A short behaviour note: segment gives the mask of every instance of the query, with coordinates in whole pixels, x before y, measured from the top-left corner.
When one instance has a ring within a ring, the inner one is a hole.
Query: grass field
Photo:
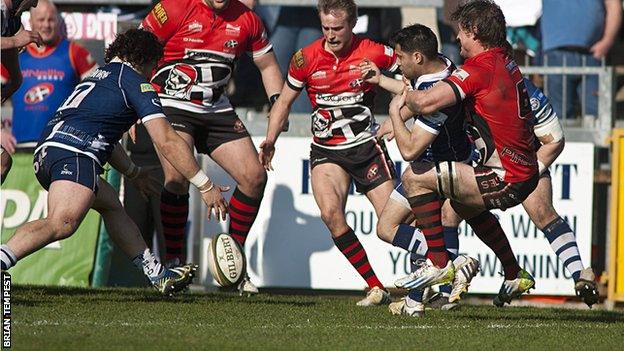
[[[439,350],[452,349],[545,350],[620,350],[624,341],[624,313],[595,310],[576,310],[509,307],[503,309],[487,306],[463,306],[458,312],[428,311],[425,318],[391,316],[386,307],[362,308],[355,306],[356,297],[326,296],[260,295],[248,298],[226,293],[192,293],[166,299],[147,289],[85,289],[22,287],[12,288],[12,343],[15,350],[253,350]]]

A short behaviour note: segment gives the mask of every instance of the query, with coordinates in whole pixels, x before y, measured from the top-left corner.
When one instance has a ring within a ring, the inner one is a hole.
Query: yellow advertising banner
[[[624,301],[624,129],[614,129],[612,139],[612,152],[611,211],[611,223],[610,244],[608,300],[617,301]]]

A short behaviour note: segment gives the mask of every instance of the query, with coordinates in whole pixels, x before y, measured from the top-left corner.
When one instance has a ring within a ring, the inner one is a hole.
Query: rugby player
[[[246,52],[252,55],[253,61],[260,71],[265,89],[271,105],[276,100],[284,82],[261,19],[239,0],[161,0],[151,11],[142,23],[142,27],[152,31],[164,44],[164,57],[159,64],[151,80],[161,99],[164,111],[172,126],[191,149],[195,147],[199,153],[207,154],[235,180],[237,186],[229,202],[230,215],[229,232],[243,247],[257,215],[262,200],[267,177],[264,169],[258,160],[257,152],[243,123],[236,114],[225,93],[226,86],[231,77],[237,58]],[[176,261],[183,260],[184,237],[188,214],[189,196],[189,184],[185,177],[165,158],[161,156],[165,178],[165,186],[161,196],[161,216],[166,245],[166,259]],[[259,292],[246,275],[239,285],[240,292],[249,294]]]
[[[137,227],[125,212],[114,189],[100,175],[107,162],[131,179],[138,188],[145,192],[158,190],[146,171],[135,166],[118,143],[122,135],[140,118],[145,125],[157,148],[190,182],[197,186],[209,212],[209,219],[213,209],[216,217],[225,220],[228,207],[220,192],[228,190],[214,184],[198,166],[191,151],[172,128],[163,113],[157,94],[147,79],[163,53],[162,45],[152,33],[142,30],[132,29],[119,35],[106,51],[106,65],[95,71],[80,83],[58,109],[54,118],[47,124],[35,150],[34,167],[38,181],[48,192],[48,214],[46,218],[29,222],[19,227],[16,232],[1,249],[2,270],[8,270],[21,259],[55,241],[67,238],[74,233],[91,207],[99,212],[112,239],[144,273],[160,293],[169,294],[183,289],[191,283],[196,266],[188,264],[165,268],[150,251],[143,240]]]
[[[452,75],[430,89],[406,92],[406,104],[411,111],[420,114],[431,114],[445,107],[464,101],[476,146],[482,156],[480,164],[473,166],[458,162],[438,162],[418,168],[412,167],[405,172],[402,179],[410,206],[426,239],[428,262],[415,272],[395,283],[398,287],[423,288],[455,279],[455,270],[446,250],[441,221],[441,198],[449,199],[453,208],[474,230],[476,235],[497,254],[503,266],[505,278],[497,299],[507,302],[532,288],[535,283],[534,278],[518,265],[504,233],[497,220],[488,210],[494,208],[505,209],[521,203],[536,187],[538,180],[538,167],[532,127],[533,118],[528,93],[518,66],[507,53],[504,16],[497,4],[487,0],[476,0],[459,6],[452,16],[459,25],[458,37],[462,55],[466,60],[462,68],[454,71]]]
[[[352,34],[357,18],[357,8],[353,0],[319,0],[318,9],[324,37],[295,53],[290,63],[287,81],[278,100],[271,111],[266,139],[260,145],[260,161],[267,170],[271,170],[276,141],[288,117],[290,107],[305,87],[314,111],[311,116],[313,137],[310,156],[312,190],[323,220],[330,232],[335,244],[366,282],[370,289],[365,298],[358,302],[359,307],[390,303],[389,294],[377,277],[369,261],[365,250],[345,218],[345,207],[351,181],[355,183],[356,190],[366,195],[379,216],[393,189],[395,175],[394,166],[387,154],[383,141],[376,141],[375,134],[377,126],[372,111],[375,86],[363,81],[358,65],[366,58],[382,69],[393,71],[397,68],[396,57],[392,48]]]

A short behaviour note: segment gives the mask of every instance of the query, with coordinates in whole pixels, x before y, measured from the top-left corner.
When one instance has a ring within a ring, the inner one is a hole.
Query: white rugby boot
[[[406,296],[398,301],[394,302],[389,305],[389,310],[392,315],[404,315],[418,317],[423,317],[425,312],[425,307],[423,303],[413,300],[407,296]]]
[[[455,269],[455,277],[452,284],[452,290],[448,299],[449,304],[460,300],[463,293],[467,292],[473,278],[476,276],[480,269],[479,261],[467,255],[459,255],[453,262]]]
[[[440,284],[447,284],[452,283],[455,277],[455,268],[452,261],[449,260],[444,268],[439,268],[432,263],[428,258],[425,262],[419,262],[415,263],[420,267],[418,269],[407,276],[396,281],[395,286],[399,288],[414,289],[424,289],[427,287]]]
[[[366,295],[366,297],[356,303],[357,306],[364,307],[383,305],[387,304],[391,301],[389,292],[376,286],[370,289]]]
[[[247,295],[248,298],[252,295],[258,294],[259,292],[258,288],[252,283],[247,273],[245,272],[243,279],[241,281],[238,286],[239,294],[240,296]]]

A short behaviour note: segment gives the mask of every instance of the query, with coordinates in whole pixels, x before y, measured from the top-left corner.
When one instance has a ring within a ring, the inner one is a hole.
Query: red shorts
[[[521,203],[531,194],[536,187],[540,176],[537,173],[527,181],[512,183],[508,183],[501,179],[493,169],[483,166],[478,166],[474,168],[477,184],[487,209],[498,209],[505,210]]]

